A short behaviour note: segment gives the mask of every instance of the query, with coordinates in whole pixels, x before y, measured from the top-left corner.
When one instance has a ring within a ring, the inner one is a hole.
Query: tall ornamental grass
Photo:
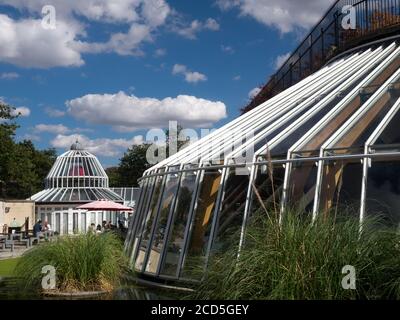
[[[64,236],[55,241],[42,244],[33,248],[24,254],[18,263],[15,270],[15,274],[23,288],[28,289],[36,288],[41,289],[42,278],[46,275],[42,273],[42,268],[47,265],[54,266],[56,270],[56,289],[63,292],[78,291],[105,290],[109,291],[119,284],[121,277],[127,266],[127,262],[123,252],[122,244],[120,240],[117,236],[110,232],[99,235],[89,233],[75,236]]]
[[[363,224],[361,234],[358,217],[352,216],[334,217],[321,216],[314,223],[295,213],[287,213],[281,223],[276,219],[263,215],[253,219],[248,226],[245,245],[238,258],[237,247],[231,246],[232,250],[222,253],[214,253],[210,261],[207,276],[190,298],[203,299],[344,299],[400,299],[400,236],[396,231],[387,227],[377,218],[367,218]],[[347,265],[355,266],[356,274],[356,290],[345,290],[342,285],[342,280],[348,274],[342,274],[342,268]],[[229,242],[238,243],[237,234]]]

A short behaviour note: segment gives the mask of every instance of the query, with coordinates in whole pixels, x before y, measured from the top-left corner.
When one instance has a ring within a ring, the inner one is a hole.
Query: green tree
[[[56,158],[56,150],[50,149],[41,151],[36,149],[31,141],[27,140],[20,142],[15,142],[15,134],[18,127],[14,120],[19,116],[13,115],[14,108],[4,104],[0,104],[0,197],[4,198],[25,199],[44,188],[44,179],[52,166]]]
[[[0,196],[5,197],[5,193],[6,185],[8,178],[8,174],[10,170],[10,159],[14,153],[14,138],[17,127],[18,127],[14,121],[16,117],[12,115],[14,109],[10,106],[0,102]]]
[[[127,186],[138,187],[138,179],[142,177],[144,171],[151,167],[147,160],[146,155],[147,151],[151,144],[142,144],[133,146],[127,150],[122,158],[120,159],[120,163],[117,171],[118,175],[117,187]]]

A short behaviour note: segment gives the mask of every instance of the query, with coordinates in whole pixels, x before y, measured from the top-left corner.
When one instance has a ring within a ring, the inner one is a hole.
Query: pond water
[[[83,298],[87,300],[93,299],[100,300],[163,300],[180,299],[184,298],[187,293],[142,287],[131,284],[127,284],[122,286],[111,293],[94,298]],[[69,300],[73,298],[66,297],[45,297],[32,291],[33,292],[22,292],[17,289],[15,278],[0,278],[0,300],[39,300],[46,299]]]

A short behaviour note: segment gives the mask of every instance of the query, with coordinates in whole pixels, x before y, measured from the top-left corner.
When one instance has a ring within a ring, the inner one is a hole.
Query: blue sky
[[[107,166],[116,164],[127,147],[144,139],[148,129],[166,127],[169,120],[177,120],[186,128],[217,128],[239,115],[239,109],[248,103],[250,91],[264,83],[288,53],[294,49],[307,31],[329,7],[331,0],[201,0],[122,0],[116,1],[104,0],[71,1],[51,0],[0,0],[0,98],[18,109],[23,114],[19,121],[18,139],[30,138],[38,148],[55,147],[61,153],[77,138]],[[56,13],[54,30],[42,26],[43,17],[54,17],[42,13],[43,5],[52,5]]]

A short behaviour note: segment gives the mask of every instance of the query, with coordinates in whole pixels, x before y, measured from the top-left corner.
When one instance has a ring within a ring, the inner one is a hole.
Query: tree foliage
[[[15,136],[18,126],[14,120],[19,116],[14,114],[14,108],[10,106],[0,103],[0,198],[25,199],[44,188],[44,179],[56,159],[56,152],[53,148],[41,151],[36,149],[31,141],[27,140],[19,142],[15,142]]]
[[[118,167],[111,167],[105,170],[109,177],[110,186],[117,187],[138,187],[138,179],[142,177],[143,172],[154,165],[148,162],[147,153],[150,147],[155,146],[150,143],[146,143],[139,145],[135,145],[128,149],[120,160]],[[166,155],[166,156],[171,155],[170,153],[180,150],[186,146],[190,140],[188,137],[185,141],[181,135],[183,128],[180,125],[175,132],[168,130],[165,131],[166,140],[164,145],[160,144],[155,147],[156,151]],[[172,148],[172,144],[176,145]]]

